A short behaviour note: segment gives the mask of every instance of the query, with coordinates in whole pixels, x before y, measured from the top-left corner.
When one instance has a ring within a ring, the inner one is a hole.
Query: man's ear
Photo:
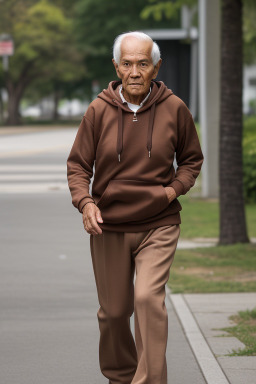
[[[159,70],[160,67],[162,62],[162,59],[160,59],[154,68],[153,76],[152,79],[155,79],[157,77]]]
[[[112,61],[116,71],[116,73],[118,77],[118,78],[122,79],[121,78],[118,65],[113,58]]]

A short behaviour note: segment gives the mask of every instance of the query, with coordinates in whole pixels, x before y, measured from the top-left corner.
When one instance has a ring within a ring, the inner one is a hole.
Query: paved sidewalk
[[[68,128],[62,129],[54,128],[56,129],[44,129],[36,131],[30,130],[26,132],[18,134],[9,135],[7,134],[3,134],[0,141],[0,158],[5,160],[19,157],[23,157],[37,155],[41,153],[47,156],[47,152],[55,153],[58,152],[63,152],[68,149],[70,150],[74,140],[76,133],[77,129],[72,128]]]
[[[46,131],[59,130],[64,130],[68,128],[68,129],[72,127],[77,128],[79,124],[75,122],[71,125],[66,125],[64,126],[60,124],[61,125],[39,125],[31,126],[33,125],[15,126],[0,126],[0,136],[5,136],[20,135],[29,133],[33,133]]]
[[[256,293],[206,294],[186,294],[182,295],[168,293],[181,323],[185,334],[200,367],[208,384],[256,384],[256,356],[237,356],[233,357],[227,356],[234,349],[243,348],[244,346],[238,339],[229,336],[225,337],[226,332],[222,331],[221,328],[232,326],[234,324],[228,317],[241,310],[252,309],[256,307]]]

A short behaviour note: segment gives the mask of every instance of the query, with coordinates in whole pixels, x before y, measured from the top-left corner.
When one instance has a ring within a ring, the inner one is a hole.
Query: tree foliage
[[[148,5],[142,10],[141,15],[142,19],[147,19],[148,17],[153,16],[156,21],[160,21],[164,18],[170,19],[178,17],[180,13],[180,9],[185,5],[191,8],[194,8],[197,4],[198,0],[183,0],[169,1],[165,1],[149,0],[150,5]]]
[[[255,0],[244,0],[243,15],[243,28],[244,50],[244,62],[247,64],[252,64],[256,62],[256,4]]]
[[[15,80],[19,77],[20,72],[18,63],[22,62],[23,64],[32,63],[31,73],[38,74],[44,73],[46,74],[52,71],[58,66],[58,73],[65,73],[65,68],[68,62],[67,58],[69,53],[69,46],[67,43],[69,39],[68,32],[70,29],[70,21],[66,19],[62,11],[58,8],[49,4],[47,0],[42,0],[28,9],[22,20],[16,22],[13,28],[13,33],[16,47],[14,55],[10,63],[10,69],[12,76]]]
[[[132,30],[141,30],[151,28],[168,28],[177,26],[177,21],[162,20],[159,24],[152,16],[146,20],[142,20],[140,15],[145,5],[145,0],[107,0],[97,0],[97,6],[95,6],[95,0],[80,0],[76,3],[75,10],[75,16],[76,20],[75,27],[79,49],[83,52],[90,82],[97,79],[104,88],[107,83],[115,77],[115,72],[111,61],[112,57],[112,46],[115,37],[120,33]]]
[[[243,48],[244,64],[253,64],[256,60],[256,4],[255,0],[243,0]],[[148,5],[145,6],[141,13],[141,18],[146,19],[153,16],[155,20],[159,21],[165,19],[176,19],[180,11],[183,6],[187,6],[194,10],[198,3],[198,0],[178,0],[172,1],[168,0],[166,1],[148,0]],[[194,25],[196,23],[195,18],[193,21]]]
[[[72,31],[72,21],[68,19],[62,9],[52,4],[47,0],[34,1],[30,0],[9,0],[0,4],[0,22],[4,32],[12,35],[15,46],[15,54],[10,59],[9,71],[5,76],[5,84],[9,94],[9,123],[13,124],[18,123],[19,118],[18,113],[19,103],[25,91],[31,84],[35,80],[40,79],[44,82],[51,82],[52,86],[57,83],[62,83],[74,81],[82,73],[81,57],[75,47]]]

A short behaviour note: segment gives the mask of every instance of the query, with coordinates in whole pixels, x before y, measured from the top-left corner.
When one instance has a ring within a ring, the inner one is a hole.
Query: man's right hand
[[[93,235],[102,234],[102,231],[98,224],[98,222],[103,223],[103,219],[102,219],[100,210],[96,205],[95,203],[91,202],[92,203],[89,202],[84,206],[82,211],[84,228],[87,232],[88,233]]]

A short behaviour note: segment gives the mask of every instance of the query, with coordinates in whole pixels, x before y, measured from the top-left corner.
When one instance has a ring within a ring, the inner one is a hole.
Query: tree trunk
[[[54,121],[57,121],[59,118],[58,108],[60,97],[60,92],[59,90],[55,90],[54,93],[54,106],[53,115],[52,117]]]
[[[0,123],[1,125],[4,121],[4,105],[2,97],[1,88],[0,89]]]
[[[21,123],[20,114],[19,109],[22,96],[24,92],[26,86],[26,82],[24,79],[20,79],[20,81],[16,84],[15,85],[8,73],[7,74],[6,87],[8,94],[8,109],[7,107],[8,112],[7,125],[11,126],[12,125],[20,125]]]
[[[6,73],[6,87],[8,94],[8,114],[7,125],[17,125],[21,124],[19,109],[21,100],[25,90],[28,85],[35,77],[31,72],[34,64],[37,61],[33,60],[26,64],[21,72],[19,79],[15,82],[11,77],[9,72]]]
[[[20,125],[21,123],[19,108],[21,99],[21,96],[14,90],[13,92],[9,92],[8,97],[9,97],[8,104],[8,114],[7,125],[11,126],[12,125]]]
[[[242,65],[243,61],[242,42],[242,0],[222,0],[221,61],[221,91],[220,140],[220,228],[220,244],[232,244],[240,242],[248,242],[245,214],[245,210],[243,192],[243,174],[242,151],[242,131],[243,127],[242,104]]]

